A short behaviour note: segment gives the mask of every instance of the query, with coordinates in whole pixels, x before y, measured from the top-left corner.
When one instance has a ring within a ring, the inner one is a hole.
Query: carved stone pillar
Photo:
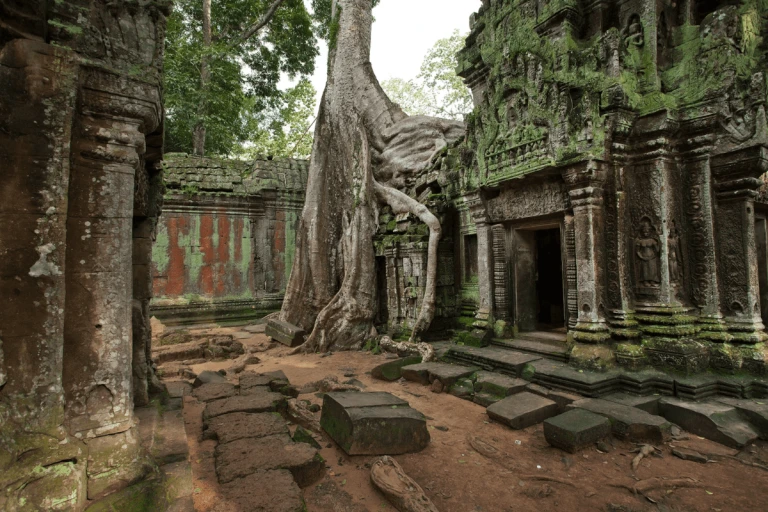
[[[3,168],[0,184],[0,353],[0,507],[9,510],[52,510],[51,504],[56,503],[60,510],[79,510],[85,502],[84,482],[83,443],[68,435],[64,427],[64,401],[62,395],[63,336],[66,304],[70,302],[65,292],[66,217],[68,212],[67,191],[69,182],[71,125],[76,114],[75,104],[78,75],[77,57],[70,51],[30,40],[16,39],[0,47],[0,111],[0,158]]]
[[[693,305],[700,309],[697,320],[698,338],[707,341],[722,343],[730,340],[721,310],[718,282],[719,278],[717,268],[714,204],[712,197],[712,179],[709,155],[690,154],[682,156],[683,166],[686,176],[683,208],[687,223],[688,269],[690,288],[689,296]]]
[[[145,133],[156,130],[161,119],[159,91],[150,85],[125,79],[115,81],[113,77],[95,69],[89,69],[80,93],[81,114],[73,132],[73,153],[69,192],[69,213],[67,225],[67,267],[66,290],[68,303],[78,305],[66,309],[64,336],[65,353],[63,379],[68,429],[73,436],[86,441],[88,449],[88,498],[95,499],[142,476],[146,469],[140,452],[133,413],[132,364],[132,279],[133,220],[135,176],[145,149]]]
[[[478,278],[478,308],[475,326],[481,328],[488,327],[488,323],[492,320],[493,306],[493,239],[492,230],[484,204],[478,193],[466,198],[472,219],[476,226],[477,232]]]
[[[507,248],[506,231],[502,224],[492,225],[493,249],[493,266],[494,288],[494,318],[503,320],[507,318],[509,313],[509,293],[508,286],[507,255],[506,246]]]
[[[578,315],[576,325],[569,332],[569,339],[576,342],[571,354],[571,359],[574,364],[595,369],[603,369],[613,363],[613,355],[609,347],[603,344],[611,338],[604,314],[604,223],[604,191],[605,171],[598,162],[590,161],[568,168],[564,173],[564,179],[567,185],[574,214],[576,277]]]
[[[754,200],[762,183],[759,177],[768,170],[768,147],[754,146],[714,156],[711,162],[712,171],[716,179],[716,216],[717,255],[720,271],[720,296],[729,332],[733,337],[733,343],[754,344],[766,340],[761,314],[754,222]]]

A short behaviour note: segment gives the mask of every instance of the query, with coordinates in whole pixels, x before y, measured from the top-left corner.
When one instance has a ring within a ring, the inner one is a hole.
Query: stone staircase
[[[404,366],[401,373],[405,379],[424,384],[486,407],[490,419],[517,429],[522,429],[575,409],[609,419],[613,435],[637,442],[658,443],[669,439],[673,423],[695,434],[732,447],[743,447],[758,438],[768,439],[768,405],[754,399],[768,396],[768,382],[754,377],[732,376],[707,374],[686,377],[669,375],[655,370],[634,371],[612,370],[603,373],[580,371],[559,360],[531,351],[530,339],[522,339],[515,342],[497,342],[487,347],[473,347],[439,343],[434,345],[442,362]],[[563,420],[557,429],[562,437],[562,425],[569,423]]]
[[[568,352],[565,335],[553,337],[547,333],[535,333],[521,333],[511,340],[494,339],[491,344],[499,347],[506,348],[530,354],[542,356],[560,362],[568,362]]]

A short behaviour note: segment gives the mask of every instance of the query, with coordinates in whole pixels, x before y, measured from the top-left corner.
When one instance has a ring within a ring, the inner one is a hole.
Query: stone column
[[[65,318],[63,379],[68,427],[71,434],[86,441],[88,452],[88,498],[96,499],[142,476],[146,470],[139,447],[133,413],[132,366],[133,355],[132,336],[133,224],[135,176],[145,149],[145,134],[157,128],[161,118],[159,90],[148,84],[121,79],[95,69],[87,69],[80,95],[81,114],[73,132],[73,152],[69,194],[69,214],[67,224],[67,268],[66,289],[68,306]]]
[[[692,154],[682,156],[683,168],[686,175],[683,210],[687,221],[688,269],[690,288],[689,296],[692,302],[699,310],[697,321],[699,331],[697,338],[721,344],[730,340],[721,310],[718,281],[714,206],[712,198],[712,179],[709,155]]]
[[[69,185],[71,128],[74,116],[79,67],[72,51],[31,40],[16,39],[0,47],[0,158],[3,170],[0,181],[0,351],[0,507],[9,510],[79,510],[85,501],[83,444],[68,435],[64,427],[64,403],[62,389],[62,371],[65,298],[67,192]]]
[[[571,361],[576,365],[598,370],[604,369],[613,364],[614,358],[610,347],[605,344],[610,338],[604,314],[604,246],[604,197],[603,186],[606,174],[601,163],[591,161],[578,164],[564,171],[564,179],[567,185],[574,214],[576,276],[578,315],[576,325],[569,332],[569,341],[575,342],[571,355]]]
[[[761,314],[754,223],[754,200],[762,183],[759,177],[768,170],[768,147],[754,146],[714,156],[711,161],[711,167],[716,180],[716,214],[717,254],[720,271],[720,298],[724,309],[726,322],[734,343],[743,344],[755,344],[766,340]]]
[[[478,194],[473,194],[464,199],[468,204],[471,217],[476,226],[478,261],[478,310],[476,314],[477,321],[474,327],[487,328],[492,320],[492,315],[494,306],[493,297],[493,236],[491,227],[484,203]]]

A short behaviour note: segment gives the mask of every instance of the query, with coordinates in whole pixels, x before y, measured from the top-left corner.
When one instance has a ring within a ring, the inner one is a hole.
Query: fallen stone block
[[[489,417],[493,420],[511,427],[515,429],[523,429],[529,426],[537,424],[559,413],[556,402],[529,392],[523,392],[518,394],[508,397],[489,406],[486,411]]]
[[[558,405],[559,409],[562,411],[566,410],[567,406],[576,401],[583,399],[584,397],[574,394],[562,391],[550,390],[546,396],[549,399],[555,401]]]
[[[192,386],[188,382],[180,381],[165,381],[166,388],[170,397],[173,398],[181,398],[192,394]]]
[[[480,368],[462,366],[436,362],[426,362],[402,367],[402,377],[407,380],[420,383],[424,385],[430,384],[436,379],[440,380],[444,387],[450,388],[458,379],[468,377],[477,371]]]
[[[207,403],[203,416],[205,423],[212,418],[225,414],[240,412],[254,413],[273,412],[283,409],[286,405],[286,399],[282,394],[266,391],[245,395],[241,395],[217,400]]]
[[[665,418],[692,433],[730,447],[740,448],[758,438],[758,434],[753,427],[742,418],[734,407],[725,404],[714,402],[691,402],[673,398],[664,398],[659,401],[660,412]]]
[[[574,453],[594,444],[611,434],[611,425],[608,418],[582,409],[573,409],[544,421],[544,432],[545,438],[550,445],[570,453]]]
[[[267,387],[272,388],[273,391],[283,386],[289,385],[289,381],[283,372],[279,370],[274,372],[262,373],[245,372],[240,375],[239,380],[239,385],[241,390],[246,390],[253,387]]]
[[[196,388],[208,383],[220,382],[225,383],[227,381],[224,375],[218,372],[206,370],[197,375],[193,383],[193,387]]]
[[[277,413],[248,413],[238,412],[226,414],[211,418],[207,424],[207,428],[204,432],[204,437],[211,439],[216,439],[222,444],[246,438],[255,438],[281,434],[288,435],[288,429],[285,420]]]
[[[502,398],[516,394],[524,391],[526,387],[529,383],[525,380],[511,377],[501,374],[485,371],[478,372],[474,387],[475,391],[491,395]]]
[[[342,449],[350,455],[392,455],[422,451],[428,444],[430,440],[425,417],[417,411],[409,407],[408,403],[388,393],[379,392],[371,393],[357,393],[333,392],[324,396],[321,417],[321,426]]]
[[[467,378],[456,380],[456,382],[447,390],[450,394],[460,398],[469,400],[473,400],[474,390],[474,384],[472,380]]]
[[[410,357],[401,358],[387,362],[375,367],[371,371],[371,376],[377,379],[391,382],[400,379],[402,375],[401,371],[404,366],[419,364],[422,360],[421,356],[408,356]]]
[[[503,399],[504,398],[497,395],[493,395],[488,393],[481,392],[476,394],[472,397],[472,401],[477,404],[487,408],[489,406]]]
[[[295,347],[301,345],[304,341],[305,331],[299,327],[282,321],[271,319],[268,323],[265,330],[266,335],[279,342],[289,347]]]
[[[637,408],[654,415],[659,415],[659,410],[658,403],[660,399],[660,396],[639,396],[621,392],[619,393],[614,393],[603,396],[602,399],[628,406]]]
[[[237,394],[237,390],[235,386],[228,382],[211,382],[202,385],[194,390],[193,394],[197,400],[204,402],[208,402],[219,399],[233,396]]]
[[[289,471],[280,469],[258,472],[222,485],[222,494],[227,505],[223,505],[225,511],[276,512],[304,512],[306,508],[301,491]]]
[[[302,442],[308,444],[319,451],[322,448],[318,442],[312,435],[309,431],[300,426],[298,426],[294,432],[292,438],[294,442]]]
[[[256,473],[279,469],[289,470],[299,487],[306,487],[321,478],[325,469],[324,461],[314,448],[305,443],[295,443],[286,435],[274,435],[261,438],[247,438],[217,445],[215,452],[215,468],[220,483],[224,484]]]
[[[611,423],[613,433],[616,437],[628,439],[635,442],[647,442],[657,444],[667,441],[671,436],[671,424],[663,417],[650,414],[642,410],[602,399],[583,399],[568,405],[567,409],[580,408],[607,417]]]
[[[749,421],[756,430],[761,439],[768,439],[768,404],[758,402],[753,400],[722,397],[716,401],[733,407],[748,421]]]

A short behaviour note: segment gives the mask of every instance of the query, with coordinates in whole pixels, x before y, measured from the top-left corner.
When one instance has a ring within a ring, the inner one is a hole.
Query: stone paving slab
[[[266,324],[261,323],[263,324],[259,324],[249,325],[244,327],[243,330],[249,333],[265,333],[266,325]]]
[[[262,373],[245,372],[240,374],[239,379],[239,384],[241,391],[253,387],[259,387],[270,386],[275,381],[283,381],[287,382],[288,380],[284,373],[281,371],[276,372]]]
[[[757,431],[761,439],[768,439],[768,403],[760,401],[748,399],[736,399],[728,397],[720,397],[716,401],[734,407]]]
[[[667,441],[671,436],[671,424],[663,417],[650,414],[640,409],[601,399],[588,398],[571,403],[566,409],[583,409],[607,417],[611,422],[613,434],[621,438],[626,438],[635,442],[647,442],[658,444]]]
[[[432,362],[426,362],[402,367],[401,371],[402,377],[407,380],[420,383],[425,385],[429,384],[433,381],[438,380],[447,388],[454,384],[458,379],[467,377],[476,372],[480,368],[455,365],[446,363]]]
[[[248,476],[236,479],[221,486],[222,493],[224,497],[223,512],[302,512],[306,510],[301,491],[288,470],[281,469],[256,472]]]
[[[417,364],[419,364],[422,360],[421,356],[408,356],[410,357],[401,358],[387,362],[377,366],[371,370],[371,376],[374,378],[391,382],[400,379],[402,375],[402,367]]]
[[[187,382],[183,381],[165,381],[166,388],[170,397],[173,398],[181,398],[185,396],[191,395],[193,389],[191,385]]]
[[[266,335],[279,342],[289,347],[295,347],[301,345],[304,341],[305,331],[299,327],[279,320],[272,319],[268,321],[265,331]]]
[[[451,346],[445,357],[463,364],[470,364],[478,366],[485,370],[490,371],[507,374],[517,377],[521,377],[524,367],[528,364],[536,361],[543,360],[541,356],[533,355],[496,347],[487,347]]]
[[[236,413],[224,414],[210,419],[204,434],[206,438],[216,439],[222,444],[246,438],[256,438],[289,433],[285,420],[277,413],[248,413],[238,412]]]
[[[486,371],[478,371],[474,387],[476,391],[483,392],[503,398],[523,391],[529,383],[522,379],[510,377],[505,375]]]
[[[583,409],[573,409],[544,421],[544,432],[545,438],[550,445],[571,453],[573,453],[590,446],[611,434],[611,425],[608,418]]]
[[[329,435],[349,455],[394,455],[421,451],[427,446],[430,440],[425,417],[419,412],[409,407],[407,402],[387,393],[351,393],[337,392],[324,395],[320,424]]]
[[[759,437],[757,431],[746,421],[739,414],[735,407],[717,402],[692,402],[674,398],[662,398],[659,403],[660,412],[665,418],[692,433],[730,447],[740,448],[750,443]]]
[[[237,394],[237,390],[235,386],[228,382],[211,382],[194,389],[193,394],[194,397],[203,402],[208,402],[219,399],[231,397]]]
[[[518,394],[511,396],[493,404],[486,409],[488,416],[493,420],[504,424],[516,429],[523,429],[541,422],[559,413],[557,404],[553,401],[535,394],[528,392],[523,392]]]
[[[305,487],[312,484],[320,478],[324,472],[325,466],[324,462],[315,449],[305,443],[294,443],[288,435],[281,434],[260,438],[249,438],[241,439],[224,444],[218,444],[215,450],[215,463],[216,471],[220,483],[225,484],[238,478],[242,478],[258,472],[281,469],[289,470],[299,487]]]
[[[652,395],[648,396],[640,396],[621,392],[619,393],[613,393],[602,397],[603,399],[631,407],[637,408],[654,415],[659,415],[659,409],[658,404],[661,397]]]
[[[284,396],[278,393],[263,391],[265,392],[251,394],[243,396],[235,396],[214,401],[207,403],[203,416],[205,424],[212,418],[225,414],[239,412],[257,413],[270,412],[275,412],[286,405],[286,400]]]

